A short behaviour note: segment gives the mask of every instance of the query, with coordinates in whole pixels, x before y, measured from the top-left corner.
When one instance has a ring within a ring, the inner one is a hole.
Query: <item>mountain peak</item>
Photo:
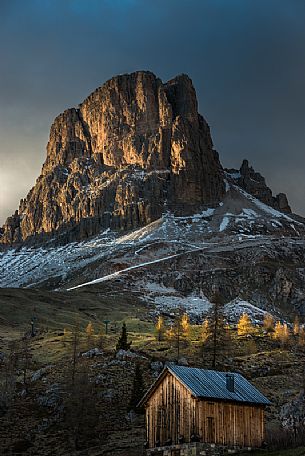
[[[236,184],[242,188],[248,193],[252,195],[267,205],[281,212],[290,214],[292,212],[288,202],[287,196],[283,193],[273,196],[272,191],[267,185],[264,177],[260,173],[256,172],[252,166],[249,166],[248,160],[244,159],[241,166],[239,170],[234,169],[230,169],[226,170],[229,176],[233,179]]]
[[[57,117],[51,127],[46,160],[34,187],[20,204],[18,214],[8,219],[3,228],[1,242],[6,244],[17,243],[28,239],[60,234],[66,242],[91,236],[106,228],[128,230],[150,223],[160,217],[164,211],[170,210],[178,214],[188,214],[205,207],[216,205],[221,199],[224,193],[223,171],[213,147],[208,125],[198,113],[196,93],[190,78],[182,74],[163,84],[152,72],[138,71],[133,73],[114,77],[92,93],[76,108],[68,109]]]

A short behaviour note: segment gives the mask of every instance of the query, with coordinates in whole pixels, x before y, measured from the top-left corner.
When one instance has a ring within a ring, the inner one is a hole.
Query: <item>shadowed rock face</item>
[[[227,170],[230,176],[234,180],[236,184],[242,188],[248,193],[254,196],[261,201],[277,210],[288,214],[292,212],[288,202],[287,196],[283,193],[273,196],[270,188],[266,185],[265,178],[261,174],[257,172],[249,165],[248,160],[243,160],[240,170],[232,169]]]
[[[218,154],[214,151],[209,128],[202,116],[198,114],[196,94],[191,81],[186,75],[179,76],[164,84],[152,72],[140,72],[114,77],[94,92],[77,108],[68,109],[56,118],[51,128],[47,151],[47,157],[36,183],[25,199],[20,202],[19,210],[7,220],[2,230],[1,242],[7,244],[21,242],[30,237],[47,233],[61,233],[67,242],[85,238],[107,228],[126,230],[145,225],[160,217],[163,212],[170,210],[177,214],[189,214],[203,207],[217,205],[224,193],[223,171],[218,158]]]

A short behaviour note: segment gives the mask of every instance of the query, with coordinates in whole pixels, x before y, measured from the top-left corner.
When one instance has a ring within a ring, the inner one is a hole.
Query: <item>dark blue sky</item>
[[[66,108],[76,105],[98,86],[115,74],[144,69],[151,70],[165,81],[179,73],[187,73],[192,78],[198,95],[200,111],[210,124],[214,142],[224,166],[238,167],[245,157],[264,175],[275,192],[283,191],[287,193],[295,211],[305,215],[305,127],[305,0],[0,0],[0,221],[12,213],[34,183],[45,157],[45,150],[50,126],[55,116]]]

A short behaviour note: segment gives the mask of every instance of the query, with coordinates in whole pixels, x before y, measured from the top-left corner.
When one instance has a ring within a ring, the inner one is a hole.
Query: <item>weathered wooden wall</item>
[[[162,446],[171,437],[173,444],[178,442],[179,435],[183,435],[188,443],[192,434],[198,434],[203,442],[207,442],[228,445],[259,447],[264,439],[264,407],[237,403],[232,403],[217,401],[199,400],[192,397],[190,392],[172,375],[168,373],[151,396],[146,406],[146,415],[147,437],[150,449],[155,447],[158,440]]]

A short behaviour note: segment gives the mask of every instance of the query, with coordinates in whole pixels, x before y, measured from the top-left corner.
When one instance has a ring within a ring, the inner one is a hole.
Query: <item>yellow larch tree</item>
[[[299,333],[300,329],[300,325],[298,316],[296,316],[294,320],[293,329],[293,333],[296,337]]]
[[[172,340],[174,338],[175,334],[175,332],[173,324],[172,323],[168,329],[167,328],[165,335],[166,333],[166,337],[168,340]]]
[[[94,334],[94,329],[93,325],[91,321],[90,320],[87,326],[85,331],[86,331],[88,343],[92,342],[91,341],[91,339]]]
[[[181,318],[181,328],[183,336],[188,337],[189,335],[190,329],[190,325],[189,316],[185,313],[184,313]]]
[[[200,334],[203,345],[205,345],[209,339],[211,335],[211,329],[210,331],[209,321],[206,319],[205,319],[202,324],[201,327],[201,334]]]
[[[288,327],[286,323],[285,322],[283,326],[282,343],[285,344],[289,341],[289,331]]]
[[[155,327],[157,332],[158,341],[161,341],[162,339],[162,335],[164,331],[164,321],[162,316],[160,315],[157,320]]]
[[[281,322],[277,321],[275,325],[273,336],[274,339],[279,340],[281,339],[281,337],[283,330],[283,324],[282,326]]]
[[[268,334],[272,333],[274,330],[274,319],[272,315],[268,313],[266,313],[264,317],[263,325],[265,330]]]
[[[249,335],[253,333],[254,329],[251,322],[250,318],[247,313],[243,313],[240,318],[238,323],[237,326],[238,335],[240,336],[244,336]]]
[[[273,337],[277,340],[281,342],[283,345],[287,343],[289,339],[289,331],[288,327],[286,323],[282,324],[282,323],[278,321],[275,326],[275,329]]]

